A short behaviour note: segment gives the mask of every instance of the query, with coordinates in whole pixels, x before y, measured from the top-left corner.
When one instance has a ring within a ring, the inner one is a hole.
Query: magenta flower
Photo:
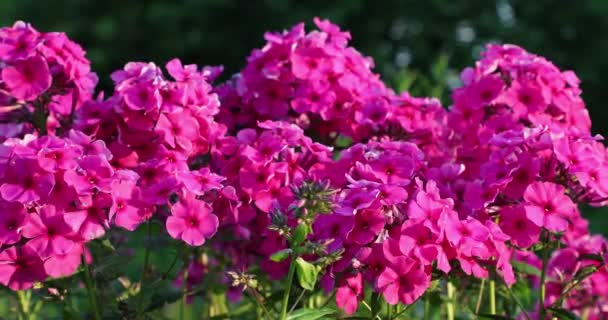
[[[162,98],[158,90],[149,85],[143,84],[139,84],[130,87],[124,91],[124,99],[126,106],[132,110],[139,110],[150,111],[155,110],[159,108],[162,102]]]
[[[110,192],[111,179],[114,172],[112,167],[105,158],[98,156],[84,156],[79,162],[80,167],[76,170],[69,170],[65,172],[64,177],[67,184],[71,186],[80,194],[93,194],[95,190],[106,192]]]
[[[540,234],[541,228],[530,220],[527,216],[525,207],[520,206],[509,206],[501,209],[500,214],[500,227],[507,235],[511,237],[511,241],[516,245],[522,248],[526,248],[537,242]]]
[[[363,209],[370,207],[377,197],[378,191],[375,192],[364,189],[356,188],[358,189],[350,189],[347,194],[344,198],[340,203],[339,207],[336,209],[336,213],[347,216],[355,215]]]
[[[199,138],[199,125],[195,118],[186,112],[173,112],[175,113],[162,114],[160,115],[155,129],[162,133],[165,142],[170,146],[174,148],[179,147],[185,150],[190,151],[192,148],[192,142]]]
[[[182,183],[187,190],[197,195],[201,195],[211,190],[218,190],[222,189],[222,183],[225,179],[225,178],[216,174],[211,172],[208,168],[202,168],[196,171],[183,171],[176,174],[178,181]]]
[[[35,282],[43,281],[47,277],[42,260],[36,251],[28,246],[12,246],[0,252],[0,283],[14,290],[25,290],[31,288]]]
[[[568,218],[573,216],[576,208],[575,205],[569,197],[565,195],[565,190],[562,186],[548,182],[535,182],[528,187],[524,194],[526,215],[528,219],[538,226],[553,232],[558,232],[565,231],[568,226]]]
[[[121,181],[115,181],[112,185],[112,205],[109,210],[109,219],[110,221],[115,218],[115,224],[128,230],[132,231],[136,229],[138,225],[147,220],[151,215],[151,211],[141,205],[136,192],[135,181],[123,180]]]
[[[390,263],[378,277],[376,285],[378,289],[383,295],[385,299],[389,304],[394,305],[400,302],[408,305],[413,303],[423,294],[430,284],[430,275],[426,274],[415,260],[404,256],[400,256],[391,261]]]
[[[84,252],[84,245],[79,243],[75,243],[71,250],[67,252],[63,253],[54,254],[50,256],[44,260],[44,268],[47,274],[52,277],[63,277],[72,275],[77,269],[81,263],[81,258]]]
[[[68,223],[80,238],[89,241],[100,237],[105,234],[105,228],[108,227],[108,221],[106,211],[109,206],[107,197],[99,197],[94,199],[87,199],[86,202],[82,203],[79,210],[64,213],[66,223]]]
[[[2,79],[7,86],[13,96],[18,99],[29,101],[34,99],[48,89],[51,85],[52,78],[46,61],[40,56],[33,56],[24,60],[17,60],[11,65],[3,69],[1,73]]]
[[[332,241],[328,246],[328,251],[333,251],[337,249],[342,248],[343,244],[347,237],[353,226],[353,216],[345,216],[338,214],[331,214],[329,215],[319,215],[315,220],[313,227],[315,237],[322,239],[331,239]]]
[[[0,205],[0,222],[0,246],[5,245],[10,245],[18,242],[21,238],[20,230],[24,223],[27,213],[24,207],[20,203],[14,202],[10,203],[2,202]]]
[[[64,254],[73,249],[74,242],[71,238],[74,234],[72,227],[65,221],[63,212],[57,212],[54,206],[50,205],[46,205],[40,209],[38,213],[32,213],[28,215],[26,222],[21,232],[24,237],[30,239],[27,244],[38,253],[41,257],[45,258],[51,255],[58,254]]]
[[[49,172],[56,172],[59,170],[71,170],[77,167],[77,160],[82,154],[82,150],[76,145],[68,145],[63,140],[49,136],[47,143],[38,152],[38,162],[41,168]]]
[[[358,244],[366,244],[374,240],[385,226],[385,218],[383,212],[377,206],[362,210],[355,215],[355,220],[353,228],[348,235],[348,241]]]
[[[203,244],[206,238],[212,237],[215,233],[219,224],[218,218],[212,213],[208,205],[201,201],[193,198],[182,199],[171,207],[171,211],[172,215],[166,220],[166,227],[171,237],[181,240],[192,246],[199,246]]]
[[[3,178],[3,182],[0,186],[0,194],[4,200],[11,202],[16,201],[25,204],[40,200],[46,199],[55,185],[55,177],[50,173],[45,172],[41,170],[36,160],[24,158],[17,158],[12,166],[6,172]]]
[[[336,305],[341,309],[348,315],[355,313],[358,307],[358,302],[359,298],[363,293],[363,280],[360,272],[355,274],[346,276],[343,280],[341,285],[336,289]]]

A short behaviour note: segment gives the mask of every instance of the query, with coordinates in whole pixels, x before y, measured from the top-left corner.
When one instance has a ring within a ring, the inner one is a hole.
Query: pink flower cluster
[[[112,192],[113,188],[129,177],[128,173],[113,169],[110,164],[111,154],[102,141],[95,141],[78,131],[70,131],[68,137],[45,136],[37,138],[27,134],[23,140],[9,139],[2,146],[0,185],[0,205],[2,212],[0,219],[0,282],[14,290],[26,289],[49,276],[57,277],[71,275],[80,264],[86,242],[103,236],[109,226],[108,210],[112,210],[117,204]]]
[[[124,69],[111,74],[116,86],[114,95],[106,100],[90,101],[78,110],[75,126],[94,137],[105,141],[114,156],[112,163],[114,168],[129,170],[134,177],[113,190],[122,204],[109,213],[116,216],[115,224],[128,230],[133,230],[156,211],[170,207],[171,214],[166,221],[167,230],[171,236],[194,246],[199,246],[215,233],[219,223],[216,215],[211,212],[210,204],[201,198],[211,190],[221,190],[224,178],[210,171],[206,163],[216,139],[224,135],[225,129],[213,120],[213,116],[218,113],[219,101],[216,94],[211,93],[212,87],[207,81],[215,77],[220,70],[216,68],[206,68],[199,72],[197,65],[183,65],[177,58],[167,63],[166,67],[174,81],[167,80],[160,69],[152,63],[133,62],[126,65]]]
[[[461,73],[463,85],[452,93],[453,105],[446,111],[435,98],[419,98],[393,92],[371,71],[372,62],[347,44],[351,36],[327,21],[314,20],[319,30],[306,33],[302,23],[283,33],[266,33],[267,45],[251,54],[244,69],[227,83],[214,87],[210,85],[222,69],[182,64],[177,58],[165,64],[169,77],[153,63],[131,62],[111,75],[116,87],[110,97],[91,98],[96,80],[81,49],[60,33],[39,33],[24,23],[0,30],[0,100],[3,108],[0,134],[0,283],[16,290],[29,288],[36,282],[73,273],[86,253],[85,242],[101,237],[112,224],[131,231],[156,215],[170,236],[194,247],[207,243],[229,270],[247,271],[257,266],[272,279],[282,279],[293,259],[271,260],[272,255],[291,246],[286,235],[304,221],[294,212],[308,209],[297,195],[299,187],[311,182],[336,189],[329,214],[317,214],[307,239],[316,249],[301,256],[312,263],[326,255],[339,257],[324,266],[321,283],[326,290],[336,289],[336,304],[350,314],[355,313],[367,285],[391,304],[411,304],[421,297],[434,279],[454,275],[486,278],[496,271],[509,286],[518,279],[511,262],[514,258],[537,266],[540,260],[530,249],[543,240],[562,241],[549,260],[547,305],[558,303],[595,320],[607,316],[601,306],[608,297],[606,268],[589,255],[605,256],[606,239],[589,235],[586,221],[578,210],[577,204],[604,205],[608,203],[608,154],[599,137],[590,135],[591,122],[580,95],[579,81],[572,72],[563,72],[548,61],[513,45],[489,45],[476,66]],[[558,299],[574,273],[592,265],[600,270],[584,280],[563,303]],[[200,283],[207,268],[195,260],[187,268],[186,288]],[[341,137],[349,137],[356,143],[338,153],[331,146]]]
[[[82,103],[90,99],[97,82],[97,77],[90,69],[90,63],[84,55],[85,53],[79,45],[73,42],[62,32],[40,33],[30,25],[23,22],[17,22],[13,26],[0,29],[0,139],[19,137],[34,130],[32,123],[38,121],[45,121],[48,130],[52,131],[69,122],[74,110],[80,107]],[[41,110],[43,104],[47,107]]]
[[[289,206],[295,201],[292,187],[312,179],[311,170],[331,160],[331,149],[312,141],[298,125],[277,121],[260,122],[255,128],[249,128],[239,131],[235,137],[226,137],[218,148],[218,152],[214,155],[213,166],[220,168],[220,174],[227,177],[226,186],[214,201],[214,210],[220,217],[222,233],[230,236],[228,243],[221,243],[222,251],[231,253],[235,268],[245,269],[256,262],[257,257],[261,258],[260,266],[272,278],[279,279],[287,273],[288,261],[278,263],[270,260],[271,255],[287,246],[285,238],[276,231],[269,229],[273,213],[280,212],[292,227],[296,222],[294,217],[288,215]]]
[[[332,181],[341,188],[342,194],[334,214],[319,217],[314,226],[314,238],[330,240],[329,250],[345,249],[344,258],[333,265],[325,279],[326,286],[338,279],[337,303],[348,313],[355,312],[362,290],[348,290],[357,278],[357,288],[364,288],[363,280],[371,284],[374,290],[382,293],[387,302],[410,304],[417,300],[429,287],[434,267],[447,274],[453,270],[451,261],[457,261],[461,272],[481,278],[487,278],[490,267],[497,269],[509,283],[514,283],[514,274],[509,262],[511,255],[505,242],[510,238],[503,233],[498,225],[490,220],[460,219],[454,208],[454,200],[441,197],[435,181],[426,179],[427,163],[424,154],[415,145],[408,142],[384,141],[356,145],[342,152],[340,160],[329,166],[327,173],[333,175]]]
[[[401,97],[396,96],[371,70],[373,61],[348,45],[351,35],[327,21],[315,18],[315,25],[320,29],[306,34],[302,23],[283,33],[266,33],[267,44],[263,48],[254,50],[248,59],[247,66],[228,83],[217,89],[223,99],[223,107],[219,116],[220,121],[232,128],[250,127],[260,120],[287,120],[298,124],[319,140],[330,141],[339,134],[350,137],[356,141],[363,140],[394,127],[407,132],[420,130],[426,132],[435,125],[435,120],[444,113],[437,100],[427,99],[422,101],[414,99],[405,94]]]

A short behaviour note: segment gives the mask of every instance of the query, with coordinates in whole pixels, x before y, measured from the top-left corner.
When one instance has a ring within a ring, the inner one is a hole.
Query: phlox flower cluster
[[[441,197],[435,181],[426,179],[427,163],[423,152],[412,143],[396,141],[383,141],[356,145],[342,152],[340,160],[327,167],[325,172],[330,175],[334,184],[342,190],[337,208],[333,214],[319,217],[314,226],[314,238],[330,240],[329,250],[345,250],[344,258],[333,265],[325,277],[326,288],[331,288],[335,281],[338,285],[337,304],[350,313],[355,311],[366,282],[382,294],[389,304],[399,303],[410,304],[417,300],[429,287],[434,268],[446,274],[453,271],[453,265],[458,265],[459,272],[484,278],[488,276],[489,267],[496,268],[511,284],[515,279],[509,262],[510,255],[505,242],[509,237],[505,235],[497,224],[489,220],[482,221],[472,218],[460,219],[451,199]],[[351,291],[354,281],[357,289]]]
[[[360,141],[389,130],[409,133],[416,131],[417,135],[427,134],[436,124],[435,120],[444,114],[436,99],[417,100],[406,94],[400,97],[387,87],[372,70],[373,61],[348,45],[351,35],[327,21],[315,18],[315,25],[320,29],[305,34],[304,24],[298,24],[288,31],[280,33],[268,33],[264,36],[267,42],[263,48],[254,50],[248,58],[246,67],[228,83],[218,88],[224,104],[218,119],[232,128],[250,127],[260,120],[287,120],[302,126],[312,136],[321,141],[331,141],[341,135]]]
[[[223,191],[217,194],[214,203],[214,210],[219,216],[222,230],[218,236],[220,251],[232,256],[233,268],[239,270],[246,269],[255,263],[260,263],[260,267],[272,278],[279,279],[286,275],[289,261],[275,262],[270,260],[270,256],[276,252],[287,247],[286,239],[276,230],[269,228],[273,223],[273,215],[278,214],[287,225],[295,226],[296,221],[288,208],[296,201],[292,187],[314,178],[311,174],[314,168],[331,161],[331,148],[314,142],[306,136],[301,128],[294,124],[278,121],[260,121],[256,127],[240,130],[235,137],[225,137],[213,158],[213,166],[221,169],[219,173],[227,178]]]
[[[524,255],[533,261],[538,259],[524,250],[543,240],[543,234],[549,235],[547,239],[559,239],[567,248],[554,251],[554,257],[566,252],[605,254],[604,241],[600,236],[590,238],[585,220],[581,217],[577,204],[603,205],[606,201],[608,182],[606,178],[606,150],[599,136],[592,136],[590,132],[591,123],[580,94],[579,81],[572,71],[563,72],[545,59],[512,45],[489,45],[474,68],[466,68],[461,77],[464,85],[453,92],[453,103],[448,114],[449,136],[444,144],[451,147],[445,155],[445,163],[430,169],[428,174],[438,182],[442,196],[454,199],[460,218],[497,221],[502,231],[510,238],[509,243],[516,256]],[[583,305],[576,308],[579,313],[586,312],[601,318],[600,310],[580,300]],[[594,248],[579,249],[584,240],[597,244]],[[572,279],[573,273],[555,280],[563,284]],[[592,286],[593,280],[587,279],[582,287]],[[580,261],[578,268],[588,263],[576,258],[570,262]],[[601,271],[595,278],[605,272],[605,266],[597,264]],[[546,298],[549,304],[557,301],[554,296]],[[600,289],[593,295],[606,295]],[[557,290],[553,293],[559,296],[562,291]]]
[[[34,132],[36,124],[40,126],[44,123],[45,130],[53,131],[62,126],[68,125],[74,110],[91,98],[98,78],[90,69],[90,63],[85,56],[85,52],[79,45],[67,38],[65,33],[53,32],[41,33],[25,22],[17,22],[13,26],[0,28],[0,140],[15,137],[21,137],[25,134]]]
[[[113,188],[129,178],[130,174],[113,168],[110,164],[111,154],[102,141],[95,141],[78,131],[70,131],[66,138],[27,135],[22,139],[12,138],[3,143],[0,164],[2,171],[0,178],[0,206],[2,210],[0,217],[0,282],[14,290],[26,289],[50,276],[57,277],[71,275],[80,264],[85,250],[84,243],[103,236],[109,226],[108,210],[112,211],[118,204],[112,192]]]
[[[183,65],[178,58],[168,62],[163,70],[153,63],[131,62],[111,75],[115,90],[108,97],[92,95],[96,80],[82,49],[61,33],[40,33],[23,22],[0,30],[0,237],[0,283],[14,290],[26,289],[49,277],[70,276],[88,255],[85,243],[103,236],[112,225],[130,231],[154,217],[163,223],[169,236],[194,248],[206,244],[205,259],[189,259],[175,283],[189,290],[212,278],[205,274],[220,265],[227,271],[218,282],[235,284],[226,293],[235,300],[241,288],[258,284],[251,272],[262,272],[275,281],[284,278],[295,256],[319,265],[321,288],[336,292],[336,304],[348,314],[355,313],[368,288],[384,297],[389,304],[414,304],[429,288],[433,280],[457,277],[484,279],[495,273],[509,286],[522,280],[539,287],[539,277],[519,274],[512,260],[544,267],[534,248],[557,243],[547,261],[547,307],[558,304],[590,319],[605,319],[608,275],[604,262],[607,240],[588,234],[588,224],[579,211],[578,204],[600,206],[608,203],[608,154],[600,136],[594,136],[575,73],[563,72],[547,60],[512,45],[489,45],[476,65],[461,72],[462,86],[452,93],[453,104],[445,110],[437,99],[392,92],[372,70],[373,62],[348,45],[351,35],[325,20],[315,19],[317,30],[306,33],[302,23],[283,33],[266,33],[266,46],[251,53],[243,70],[223,85],[212,85],[222,68]],[[301,198],[301,186],[316,186],[329,204],[311,215],[308,200]],[[294,231],[301,224],[311,224],[295,249],[291,243]],[[599,269],[589,277],[576,278],[591,267]],[[573,282],[580,281],[569,296],[561,296]],[[272,259],[280,251],[289,252],[286,259]]]
[[[128,230],[133,230],[140,224],[149,219],[154,212],[170,209],[170,215],[166,221],[167,230],[171,236],[194,246],[199,246],[215,233],[219,222],[217,216],[212,213],[210,204],[201,198],[211,190],[221,190],[224,178],[210,171],[206,163],[216,139],[224,134],[225,128],[213,120],[213,116],[218,112],[219,100],[211,91],[212,87],[207,81],[214,78],[219,71],[216,67],[199,70],[196,65],[183,66],[177,58],[167,63],[166,67],[173,81],[166,79],[160,68],[152,63],[130,62],[123,69],[112,74],[115,85],[115,94],[106,100],[91,100],[78,110],[75,126],[94,137],[105,141],[114,156],[112,163],[114,168],[131,171],[133,178],[113,189],[122,205],[109,213],[115,217],[115,224]]]

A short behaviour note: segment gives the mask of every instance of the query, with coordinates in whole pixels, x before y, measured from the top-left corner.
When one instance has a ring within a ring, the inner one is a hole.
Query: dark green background
[[[447,83],[452,86],[457,85],[457,75],[462,68],[473,63],[482,47],[487,42],[508,42],[518,44],[553,61],[563,69],[573,69],[583,81],[584,98],[590,111],[595,133],[608,134],[608,113],[604,104],[608,97],[605,84],[608,79],[608,0],[569,1],[552,0],[479,0],[465,1],[443,0],[382,0],[378,1],[348,0],[341,1],[313,0],[300,1],[290,0],[242,1],[233,0],[181,1],[139,0],[0,0],[0,24],[9,25],[19,19],[30,22],[43,31],[65,31],[88,51],[88,56],[101,79],[101,89],[108,91],[111,87],[109,74],[129,61],[138,60],[154,61],[162,64],[174,57],[180,57],[184,62],[205,65],[225,65],[225,78],[239,70],[251,50],[262,45],[264,31],[285,29],[297,22],[304,21],[310,26],[314,16],[329,18],[353,34],[353,45],[376,60],[377,69],[392,86],[399,87],[402,80],[417,94],[438,94],[449,105],[449,89],[427,90],[434,83]],[[594,231],[603,231],[606,219],[595,218],[592,227]]]

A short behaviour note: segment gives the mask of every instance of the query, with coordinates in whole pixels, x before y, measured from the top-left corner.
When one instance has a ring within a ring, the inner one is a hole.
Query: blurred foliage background
[[[545,56],[562,68],[575,70],[582,80],[584,98],[591,113],[594,133],[608,135],[608,111],[603,105],[608,99],[608,91],[603,87],[608,79],[608,2],[604,0],[557,1],[553,0],[470,0],[464,1],[442,0],[385,0],[381,1],[349,0],[328,1],[324,0],[172,0],[58,0],[48,1],[26,0],[1,0],[0,5],[0,25],[9,25],[18,20],[30,21],[40,30],[66,32],[86,49],[94,69],[100,76],[102,90],[110,91],[109,74],[129,61],[153,61],[162,64],[174,57],[180,57],[184,62],[202,65],[225,65],[224,79],[241,69],[251,49],[263,45],[263,32],[271,30],[282,30],[302,20],[311,26],[313,16],[331,19],[352,33],[354,47],[375,59],[377,71],[397,90],[407,89],[418,95],[432,95],[440,97],[449,106],[449,88],[458,85],[458,72],[473,62],[486,42],[516,43],[531,51]],[[593,210],[586,210],[593,220],[592,229],[597,232],[608,231],[608,219],[593,219],[601,213]]]

